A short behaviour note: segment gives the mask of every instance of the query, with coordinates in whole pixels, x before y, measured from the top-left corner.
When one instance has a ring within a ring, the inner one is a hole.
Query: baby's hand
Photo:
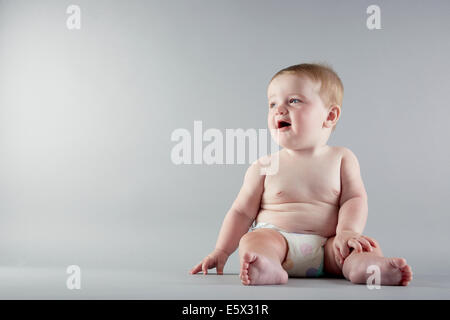
[[[205,275],[207,274],[207,270],[216,267],[217,271],[217,274],[223,274],[223,269],[226,262],[229,256],[228,254],[221,250],[217,249],[215,249],[206,257],[199,263],[191,269],[190,274],[195,274],[202,270]]]
[[[335,235],[333,250],[334,249],[335,258],[338,265],[342,266],[345,259],[350,253],[351,247],[358,252],[368,251],[371,252],[373,248],[377,247],[375,240],[371,238],[352,231],[343,231]]]

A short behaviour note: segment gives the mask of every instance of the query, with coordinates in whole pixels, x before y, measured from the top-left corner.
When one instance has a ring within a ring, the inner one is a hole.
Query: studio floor
[[[220,276],[215,274],[203,275],[191,275],[187,272],[143,270],[134,270],[82,269],[80,278],[81,288],[69,290],[66,283],[69,276],[64,268],[0,267],[0,299],[156,299],[195,300],[199,299],[238,300],[259,300],[270,299],[281,300],[326,299],[387,299],[391,300],[400,299],[450,299],[450,275],[435,275],[415,274],[412,283],[407,287],[393,287],[383,286],[379,289],[370,290],[364,285],[354,285],[343,279],[290,279],[287,285],[267,286],[242,286],[237,274],[227,274]]]

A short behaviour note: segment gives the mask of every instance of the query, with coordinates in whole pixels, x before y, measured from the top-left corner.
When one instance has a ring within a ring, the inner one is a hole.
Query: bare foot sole
[[[288,279],[288,275],[279,262],[271,260],[263,256],[253,253],[245,253],[241,259],[241,264],[240,277],[242,284],[247,285],[262,285],[279,284],[283,284],[287,283]]]
[[[405,259],[401,258],[391,258],[379,257],[375,264],[379,266],[381,273],[381,285],[394,285],[407,286],[412,279],[412,272],[411,268],[407,263]]]

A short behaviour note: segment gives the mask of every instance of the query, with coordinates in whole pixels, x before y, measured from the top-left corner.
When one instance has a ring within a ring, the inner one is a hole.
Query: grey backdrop
[[[178,1],[16,1],[0,1],[0,265],[4,268],[59,268],[64,275],[66,265],[76,264],[84,268],[102,268],[165,271],[183,274],[213,249],[221,223],[240,187],[247,165],[174,165],[169,155],[175,143],[169,137],[176,128],[185,128],[192,132],[194,119],[203,121],[204,130],[208,128],[266,128],[266,87],[271,76],[280,69],[293,64],[315,61],[329,62],[342,78],[345,88],[342,116],[329,144],[349,147],[358,157],[369,198],[369,218],[365,233],[378,239],[386,256],[404,256],[413,267],[415,274],[447,274],[450,266],[449,225],[450,156],[448,120],[450,116],[448,93],[450,81],[449,1]],[[71,3],[81,6],[81,30],[66,29],[67,8]],[[366,9],[371,3],[381,6],[381,30],[368,30]],[[238,259],[235,253],[226,266],[225,272],[238,273]]]

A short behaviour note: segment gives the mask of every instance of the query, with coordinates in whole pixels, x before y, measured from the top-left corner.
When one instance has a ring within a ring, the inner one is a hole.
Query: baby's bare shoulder
[[[343,147],[334,147],[336,148],[334,152],[339,156],[340,162],[341,171],[346,173],[349,174],[354,174],[358,173],[360,169],[359,165],[359,161],[357,157],[349,148]]]
[[[334,155],[341,157],[339,158],[348,157],[356,157],[352,151],[349,148],[341,146],[331,146],[330,148],[330,152]]]

